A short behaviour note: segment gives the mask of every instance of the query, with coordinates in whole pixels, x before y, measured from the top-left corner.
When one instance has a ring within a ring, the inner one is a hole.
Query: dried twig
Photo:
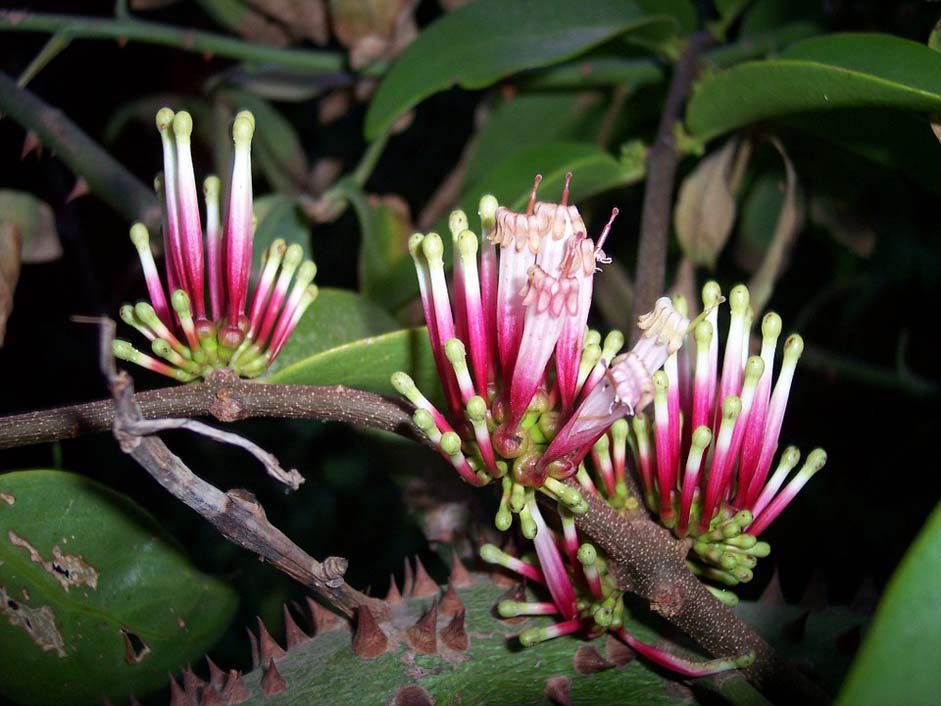
[[[386,609],[383,603],[370,598],[350,587],[342,578],[347,566],[347,560],[340,557],[329,557],[322,564],[311,557],[268,521],[263,508],[250,492],[236,489],[224,492],[195,475],[154,433],[160,429],[181,428],[206,433],[206,425],[195,427],[186,420],[146,421],[134,398],[132,378],[124,371],[116,372],[113,358],[110,353],[114,332],[114,323],[105,319],[101,325],[101,367],[112,391],[114,410],[113,432],[123,451],[136,460],[165,489],[209,521],[225,537],[236,544],[255,553],[321,596],[348,616],[352,616],[358,605],[369,604],[374,614],[382,614]],[[270,459],[265,465],[272,463],[280,469],[275,459],[243,439],[239,446],[255,448]],[[228,444],[235,435],[226,433]]]

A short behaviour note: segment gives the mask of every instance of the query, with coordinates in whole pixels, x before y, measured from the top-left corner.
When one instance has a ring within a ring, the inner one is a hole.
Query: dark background
[[[877,230],[877,246],[867,259],[852,255],[810,224],[801,237],[771,302],[789,328],[796,320],[806,341],[845,360],[865,362],[892,374],[901,343],[907,368],[934,383],[913,394],[895,384],[806,365],[799,367],[781,440],[805,451],[823,445],[830,462],[767,534],[774,550],[742,597],[758,595],[777,566],[787,598],[797,600],[815,576],[830,602],[850,603],[866,580],[880,590],[941,493],[936,451],[939,395],[937,316],[941,254],[937,229],[938,197],[889,169],[857,183],[859,172],[853,160],[824,164],[814,141],[797,136],[787,142],[805,189],[830,187],[835,179],[857,196],[858,214]],[[440,579],[443,565],[422,536],[421,521],[402,493],[408,477],[450,473],[434,456],[405,444],[340,426],[298,421],[250,421],[233,426],[301,471],[308,481],[296,495],[284,495],[238,452],[180,434],[165,435],[196,472],[222,487],[247,487],[257,494],[272,521],[315,557],[337,554],[350,558],[349,581],[355,586],[385,590],[390,572],[401,572],[403,558],[418,551]],[[0,187],[29,191],[51,205],[66,255],[56,262],[23,267],[0,361],[0,415],[101,398],[106,393],[97,366],[97,331],[69,320],[75,314],[116,314],[119,304],[144,295],[124,218],[90,195],[65,204],[75,178],[49,151],[19,160],[24,132],[15,122],[0,119]],[[156,487],[148,475],[120,452],[110,434],[0,452],[0,470],[53,467],[84,473],[126,493],[151,512],[184,546],[200,548],[192,557],[198,565],[231,581],[244,600],[228,637],[212,654],[222,663],[247,665],[248,651],[242,627],[260,613],[278,631],[281,602],[301,596],[296,585],[218,536],[211,527]],[[64,111],[96,140],[117,108],[129,100],[160,91],[200,94],[205,80],[226,66],[227,62],[142,44],[76,41],[32,82],[30,89]],[[410,129],[393,138],[368,185],[370,192],[402,194],[416,213],[456,162],[471,132],[473,109],[482,95],[454,90],[423,102]],[[825,21],[829,29],[888,31],[923,42],[941,11],[941,3],[826,2]],[[310,158],[337,156],[351,169],[363,150],[361,108],[326,128],[318,125],[314,101],[280,106],[298,129]],[[355,288],[358,226],[351,212],[332,224],[315,226],[313,237],[320,286]],[[147,183],[160,166],[160,143],[151,124],[132,124],[108,150]],[[622,208],[608,251],[633,270],[642,186],[605,197]],[[44,44],[44,35],[0,34],[0,69],[17,76]],[[147,17],[211,30],[214,26],[197,8],[181,4]],[[110,14],[111,3],[29,3],[34,10]],[[723,255],[716,277],[728,287],[742,275],[732,255]],[[134,372],[139,390],[165,383],[139,369]],[[425,2],[417,15],[423,23],[437,15],[437,5]],[[638,137],[650,139],[655,118]]]

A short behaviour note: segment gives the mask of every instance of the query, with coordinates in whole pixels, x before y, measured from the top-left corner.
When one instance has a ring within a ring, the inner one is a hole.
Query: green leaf
[[[941,582],[941,506],[938,505],[906,554],[887,587],[870,628],[837,702],[838,706],[874,706],[893,703],[916,706],[936,704],[941,690],[941,672],[938,668],[938,655],[941,651],[941,602],[938,597],[938,588]]]
[[[605,110],[601,92],[556,91],[522,94],[498,104],[476,135],[464,177],[464,185],[475,183],[495,164],[523,150],[554,141],[592,140],[597,133]]]
[[[389,380],[393,372],[404,371],[411,375],[425,395],[434,400],[439,385],[426,329],[422,328],[403,329],[382,335],[365,338],[314,353],[283,367],[267,378],[266,382],[295,384],[342,385],[392,396],[397,395]]]
[[[362,189],[354,180],[347,178],[340,181],[334,188],[350,202],[355,210],[359,221],[362,237],[358,265],[360,288],[363,293],[381,306],[387,306],[386,293],[389,286],[389,278],[400,264],[406,261],[411,262],[407,247],[408,238],[414,230],[408,205],[400,196],[392,195],[382,197],[365,194]]]
[[[647,23],[664,21],[664,16],[646,16],[635,4],[621,0],[582,0],[575,11],[566,0],[540,0],[536,2],[506,2],[502,0],[478,0],[445,15],[425,29],[398,59],[383,79],[367,111],[365,127],[366,138],[373,139],[390,127],[396,118],[430,96],[455,84],[470,89],[482,88],[519,71],[547,66],[576,56],[633,28]]]
[[[923,112],[941,110],[941,55],[920,44],[888,35],[872,34],[835,34],[806,40],[787,48],[777,59],[747,62],[706,78],[698,83],[688,106],[686,120],[690,132],[700,139],[705,140],[754,122],[779,116],[810,111],[826,111],[844,108],[884,107]]]
[[[269,379],[270,382],[283,382],[278,372],[307,360],[311,357],[359,340],[385,333],[398,328],[397,322],[376,304],[355,292],[330,288],[321,288],[317,298],[304,314],[282,351],[269,370],[277,379]],[[335,384],[310,380],[308,384]]]
[[[253,238],[254,252],[259,254],[259,258],[266,252],[274,240],[278,238],[284,239],[288,245],[295,243],[301,245],[307,257],[311,257],[310,235],[311,227],[306,217],[291,198],[282,194],[272,193],[254,199],[253,209],[257,224]],[[260,272],[260,266],[255,271]]]
[[[167,673],[201,656],[220,636],[234,613],[237,597],[225,583],[197,571],[154,519],[129,499],[81,475],[48,469],[0,474],[0,645],[4,645],[0,668],[0,693],[20,704],[99,704],[102,694],[122,703],[130,692],[142,696],[165,685]]]
[[[479,232],[479,220],[475,224],[480,196],[489,193],[495,195],[500,204],[519,211],[525,207],[531,190],[534,176],[538,173],[544,175],[538,192],[545,200],[552,200],[561,195],[566,172],[573,172],[570,202],[576,203],[613,188],[634,183],[642,179],[645,172],[643,149],[638,143],[628,143],[623,148],[619,160],[593,144],[569,142],[550,142],[516,153],[492,166],[478,181],[465,188],[456,207],[464,210],[469,216],[472,231]],[[399,307],[418,294],[418,284],[411,261],[403,261],[390,276],[384,300],[389,309]],[[444,239],[446,249],[445,262],[450,263],[450,236]],[[448,233],[446,219],[437,225],[438,233]]]

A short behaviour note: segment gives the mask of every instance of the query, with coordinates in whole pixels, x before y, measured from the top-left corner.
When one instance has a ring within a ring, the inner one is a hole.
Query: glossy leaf
[[[377,305],[361,295],[350,291],[322,287],[317,298],[305,313],[279,356],[269,370],[276,378],[280,376],[280,371],[307,360],[311,357],[362,339],[386,333],[398,327],[396,321]],[[312,384],[334,384],[311,379],[305,382]],[[284,380],[269,379],[268,381],[279,382]]]
[[[618,159],[593,144],[569,142],[550,142],[517,153],[493,165],[477,182],[466,187],[455,207],[463,209],[468,214],[472,230],[479,231],[480,225],[476,217],[480,196],[489,193],[495,195],[500,203],[516,210],[524,209],[531,190],[534,176],[538,173],[544,175],[538,192],[545,200],[553,200],[561,195],[566,172],[573,172],[570,201],[575,204],[610,189],[634,183],[642,179],[645,172],[643,147],[638,143],[627,143]],[[399,307],[417,295],[418,287],[411,261],[403,261],[390,276],[388,288],[383,300],[389,308]],[[436,225],[439,233],[448,233],[446,219]],[[450,238],[445,238],[445,248],[450,250]],[[445,261],[450,262],[450,254],[446,252]]]
[[[509,100],[501,102],[493,109],[481,129],[477,132],[464,176],[464,185],[478,181],[493,166],[514,154],[547,142],[584,140],[589,141],[597,134],[605,108],[601,92],[541,92],[518,95]]]
[[[890,107],[904,110],[925,112],[941,110],[941,55],[920,44],[888,35],[866,34],[836,34],[806,40],[791,46],[774,59],[744,63],[708,77],[698,83],[688,106],[686,120],[689,131],[699,139],[705,140],[754,122],[779,116],[810,111],[827,111],[842,108]]]
[[[395,119],[427,97],[455,84],[471,89],[486,87],[507,76],[523,70],[547,66],[576,56],[635,27],[652,22],[674,21],[662,15],[647,16],[633,3],[622,0],[583,0],[575,11],[571,4],[562,0],[541,0],[537,2],[506,2],[502,0],[478,0],[442,17],[425,29],[399,58],[380,84],[366,115],[365,132],[369,139],[373,139],[391,126]]]
[[[917,706],[936,704],[941,690],[941,672],[938,668],[938,655],[941,650],[941,603],[938,599],[938,590],[941,580],[941,505],[932,512],[925,526],[908,551],[886,589],[873,622],[837,702],[838,706],[874,706],[893,703]]]
[[[422,328],[403,329],[354,341],[318,352],[298,359],[289,365],[282,367],[267,378],[266,382],[277,383],[331,385],[342,385],[392,396],[397,395],[390,382],[391,373],[404,370],[414,378],[420,389],[429,397],[435,397],[438,384],[426,328]]]
[[[255,256],[260,259],[276,238],[284,239],[288,245],[296,243],[302,246],[307,257],[311,257],[310,232],[311,228],[308,220],[292,199],[282,194],[272,193],[254,199],[253,210],[257,224],[253,239]],[[260,262],[256,264],[255,272],[260,272]]]
[[[11,472],[0,476],[0,642],[4,652],[0,664],[0,693],[20,704],[99,704],[102,695],[121,702],[132,692],[142,696],[166,684],[167,673],[199,658],[220,636],[232,616],[238,598],[224,582],[198,572],[152,517],[125,496],[78,474],[47,470]]]

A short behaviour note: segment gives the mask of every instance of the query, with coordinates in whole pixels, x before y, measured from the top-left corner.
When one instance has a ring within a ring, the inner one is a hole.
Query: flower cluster
[[[730,322],[720,373],[718,335],[718,309],[723,300],[718,284],[709,281],[702,290],[704,314],[689,335],[695,340],[667,359],[663,370],[653,374],[654,396],[653,430],[643,413],[633,418],[633,444],[641,489],[648,508],[680,538],[690,537],[694,560],[690,567],[699,574],[728,586],[749,581],[758,558],[768,555],[770,546],[756,539],[780,514],[812,476],[826,464],[826,453],[821,449],[813,450],[785,487],[784,483],[801,458],[796,447],[787,447],[770,475],[796,365],[804,347],[800,335],[791,334],[783,344],[783,362],[772,385],[775,354],[782,328],[781,318],[773,311],[762,317],[760,355],[747,357],[752,321],[747,287],[739,284],[729,292]]]
[[[616,420],[651,401],[653,394],[652,374],[681,343],[689,322],[664,298],[639,322],[644,334],[633,350],[618,356],[624,337],[615,331],[604,340],[586,328],[596,263],[606,261],[602,247],[616,212],[595,242],[587,237],[585,225],[576,207],[567,204],[568,181],[560,204],[535,201],[537,179],[525,213],[515,213],[486,195],[479,204],[484,239],[469,230],[467,216],[459,210],[451,214],[450,227],[454,248],[453,298],[449,290],[444,267],[444,244],[438,233],[414,234],[409,245],[417,270],[429,338],[446,399],[446,414],[430,403],[405,373],[396,373],[391,382],[416,406],[414,421],[468,483],[479,486],[501,478],[504,491],[496,526],[508,530],[515,512],[528,525],[526,510],[537,488],[559,500],[576,513],[588,509],[579,491],[561,481],[577,473],[581,460]]]
[[[220,206],[220,179],[210,175],[204,182],[206,226],[203,233],[190,145],[193,126],[190,114],[162,108],[155,118],[163,143],[164,173],[155,180],[163,209],[163,239],[166,274],[166,291],[156,267],[146,226],[137,222],[129,231],[141,261],[150,301],[121,307],[120,318],[149,339],[154,357],[138,350],[125,340],[114,341],[114,355],[183,382],[203,377],[216,368],[227,367],[248,378],[261,374],[279,354],[287,339],[318,292],[313,280],[317,269],[312,261],[303,261],[303,248],[276,239],[264,255],[263,266],[249,307],[248,289],[252,262],[253,221],[250,149],[256,121],[250,112],[240,111],[233,124],[234,161],[224,226]]]

